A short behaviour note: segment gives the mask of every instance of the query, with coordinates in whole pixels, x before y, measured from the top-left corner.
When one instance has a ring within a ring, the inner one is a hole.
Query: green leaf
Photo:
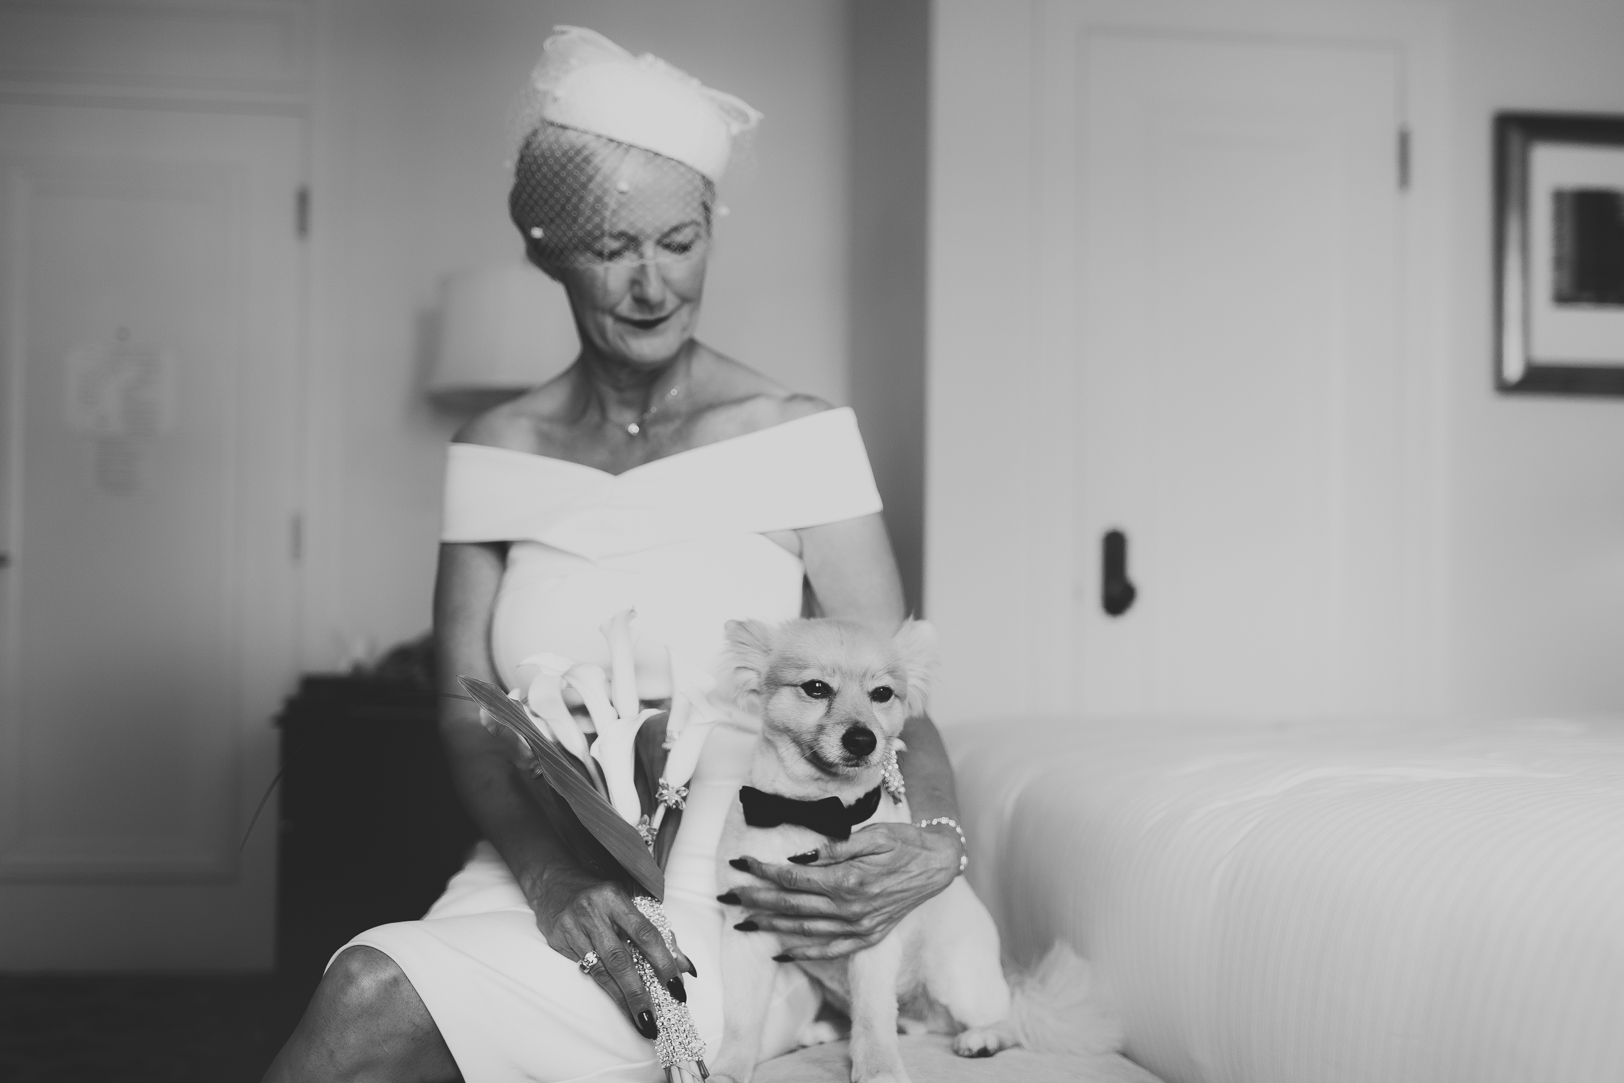
[[[667,866],[668,861],[684,811],[677,808],[669,808],[663,818],[655,839],[654,858],[662,869]]]
[[[604,880],[618,882],[632,891],[637,891],[637,882],[627,875],[613,856],[581,823],[568,804],[545,779],[526,772],[521,777],[527,793],[542,807],[552,825],[583,869]]]
[[[569,805],[547,781],[533,771],[521,771],[520,778],[528,795],[541,806],[549,821],[572,854],[585,870],[602,879],[621,883],[632,891],[637,891],[637,882],[628,875],[613,856],[582,824]],[[492,714],[497,725],[518,736],[539,760],[544,748],[554,746],[554,742],[536,731],[529,717],[503,709]],[[596,785],[572,754],[561,757],[587,785]]]
[[[549,786],[564,799],[587,832],[608,851],[624,872],[657,899],[663,900],[664,885],[663,872],[650,854],[637,830],[620,818],[612,806],[571,767],[567,754],[535,732],[521,706],[510,699],[494,686],[479,679],[459,676],[459,680],[469,693],[498,723],[520,735],[536,755],[538,764]]]
[[[638,731],[634,744],[636,756],[637,782],[643,813],[651,817],[658,806],[656,797],[658,782],[668,754],[663,744],[670,715],[666,712],[649,718]]]

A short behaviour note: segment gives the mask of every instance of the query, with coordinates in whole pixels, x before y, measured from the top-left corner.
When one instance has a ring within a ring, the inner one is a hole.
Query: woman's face
[[[650,155],[636,155],[623,163],[604,182],[613,188],[607,199],[589,201],[608,208],[601,230],[589,230],[571,257],[548,269],[565,286],[584,344],[605,356],[631,364],[652,365],[669,362],[695,333],[708,259],[710,229],[705,187],[685,166]]]

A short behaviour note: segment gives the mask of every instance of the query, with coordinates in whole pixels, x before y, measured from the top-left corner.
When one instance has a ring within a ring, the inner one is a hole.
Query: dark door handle
[[[1118,618],[1132,606],[1136,596],[1136,589],[1127,574],[1127,537],[1121,530],[1112,529],[1102,537],[1102,587],[1101,592],[1102,606],[1107,615]]]

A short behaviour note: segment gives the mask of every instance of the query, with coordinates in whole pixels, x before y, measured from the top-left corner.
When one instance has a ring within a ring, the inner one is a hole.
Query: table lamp
[[[438,346],[426,391],[436,403],[457,410],[481,409],[496,404],[543,383],[565,369],[578,354],[580,344],[564,289],[531,265],[516,262],[486,266],[449,275],[444,283]]]

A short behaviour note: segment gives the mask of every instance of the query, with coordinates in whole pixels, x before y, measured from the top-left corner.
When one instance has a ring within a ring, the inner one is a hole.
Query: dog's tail
[[[1086,961],[1080,958],[1067,943],[1057,942],[1033,969],[1011,977],[1012,1007],[1010,1021],[1020,1046],[1040,1052],[1097,1056],[1119,1052],[1123,1043],[1123,1033],[1100,982]]]

